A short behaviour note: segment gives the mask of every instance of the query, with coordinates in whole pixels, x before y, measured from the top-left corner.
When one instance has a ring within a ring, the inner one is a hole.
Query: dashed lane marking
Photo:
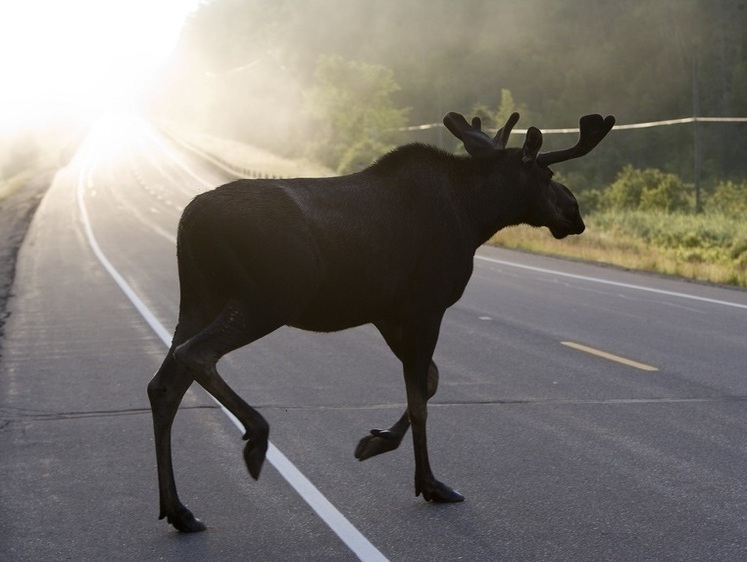
[[[658,368],[642,363],[616,355],[584,345],[573,342],[566,341],[562,341],[561,344],[571,348],[591,354],[600,357],[625,365],[638,369],[651,372],[660,370]]]

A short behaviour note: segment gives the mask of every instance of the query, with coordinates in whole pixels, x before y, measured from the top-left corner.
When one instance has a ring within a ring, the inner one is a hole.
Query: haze
[[[109,108],[125,106],[134,100],[153,74],[168,57],[176,42],[185,17],[197,5],[197,0],[19,0],[0,3],[0,65],[3,77],[0,93],[0,127],[7,129],[30,123],[39,124],[53,119],[89,117]]]
[[[511,110],[522,112],[520,127],[573,128],[582,113],[614,113],[621,124],[694,116],[736,117],[747,115],[747,47],[744,0],[642,0],[634,2],[599,0],[461,0],[366,1],[362,0],[189,0],[73,1],[27,0],[4,3],[0,9],[0,59],[4,78],[0,96],[0,128],[63,116],[89,119],[109,109],[135,108],[153,120],[183,129],[252,144],[290,158],[308,158],[341,173],[358,169],[398,144],[419,141],[454,150],[458,143],[439,126],[418,128],[439,122],[448,110],[480,115],[486,128],[497,128]],[[690,182],[693,171],[693,132],[685,127],[670,127],[653,132],[612,135],[609,149],[592,160],[569,163],[564,169],[579,190],[609,183],[624,165],[649,166],[675,172]],[[747,138],[740,123],[702,127],[702,171],[715,181],[747,175]],[[546,149],[567,144],[569,139],[548,135]]]

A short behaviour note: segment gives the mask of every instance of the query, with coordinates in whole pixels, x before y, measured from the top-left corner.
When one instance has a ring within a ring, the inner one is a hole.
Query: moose
[[[219,358],[286,325],[316,332],[330,332],[372,323],[403,366],[407,403],[406,413],[388,430],[374,429],[358,443],[354,456],[361,461],[397,448],[411,424],[415,458],[415,493],[430,502],[462,502],[464,496],[435,478],[428,459],[426,431],[427,402],[436,392],[440,373],[432,359],[445,310],[459,300],[471,276],[475,250],[502,228],[523,223],[538,227],[546,226],[557,240],[585,230],[576,199],[566,186],[553,180],[550,165],[586,155],[608,134],[615,122],[614,116],[588,115],[581,118],[579,139],[573,148],[540,153],[543,137],[539,128],[529,128],[522,148],[507,148],[508,138],[520,115],[514,112],[493,138],[482,130],[479,117],[469,123],[462,114],[449,112],[442,121],[449,131],[463,143],[468,155],[458,156],[424,144],[401,145],[361,172],[339,177],[237,180],[195,197],[183,211],[178,227],[177,254],[180,294],[178,321],[168,354],[147,387],[153,415],[161,516],[181,532],[198,532],[207,527],[178,499],[171,456],[171,426],[184,393],[195,380],[240,421],[245,429],[244,461],[251,476],[258,479],[268,447],[269,426],[265,419],[228,386],[215,368]]]

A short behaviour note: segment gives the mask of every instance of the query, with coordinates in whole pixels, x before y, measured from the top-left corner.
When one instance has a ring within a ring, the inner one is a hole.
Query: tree
[[[295,156],[309,152],[336,166],[355,166],[399,140],[374,119],[359,117],[371,88],[384,94],[395,128],[405,122],[401,107],[412,107],[407,116],[417,124],[439,123],[448,110],[482,116],[486,130],[500,127],[513,109],[522,113],[521,129],[531,124],[543,129],[575,127],[578,116],[593,112],[614,114],[622,124],[690,116],[694,110],[694,83],[698,86],[700,117],[745,116],[747,102],[743,93],[747,84],[747,27],[743,26],[744,3],[731,0],[641,0],[632,3],[613,0],[528,0],[505,2],[486,0],[420,0],[377,2],[362,0],[211,0],[200,3],[184,30],[172,65],[181,68],[179,81],[172,72],[163,73],[159,114],[223,135]],[[675,173],[687,181],[693,181],[693,133],[687,125],[615,132],[595,158],[572,161],[562,168],[576,190],[597,188],[610,182],[625,164]],[[706,190],[723,180],[743,181],[747,172],[745,123],[699,123],[702,136],[702,180]],[[404,133],[400,140],[425,142],[449,148],[457,145],[439,126]],[[357,127],[370,128],[359,137],[343,127],[334,135],[328,130],[336,113],[359,114]],[[546,135],[543,150],[561,148],[570,142],[566,135]],[[315,129],[307,128],[310,114],[315,116]],[[337,95],[337,105],[323,106]]]
[[[384,66],[348,60],[336,55],[319,57],[314,75],[314,84],[305,94],[307,109],[316,122],[314,134],[316,139],[311,148],[312,155],[326,165],[344,173],[354,171],[371,163],[374,159],[395,146],[400,129],[406,124],[407,109],[396,108],[391,95],[400,90],[392,71]]]
[[[519,112],[524,123],[530,120],[530,114],[525,104],[520,104],[516,102],[510,90],[504,87],[501,91],[501,96],[498,108],[496,110],[492,110],[484,104],[480,103],[476,104],[470,113],[470,116],[476,116],[480,118],[482,122],[482,128],[487,132],[490,130],[496,130],[505,124],[512,113]]]

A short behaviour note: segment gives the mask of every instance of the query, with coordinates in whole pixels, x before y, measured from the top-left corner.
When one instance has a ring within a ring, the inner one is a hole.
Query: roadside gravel
[[[30,223],[38,206],[53,178],[53,173],[49,172],[39,176],[28,182],[11,194],[0,201],[0,358],[2,354],[2,344],[3,328],[8,315],[7,304],[12,295],[12,290],[17,256],[24,239]]]

